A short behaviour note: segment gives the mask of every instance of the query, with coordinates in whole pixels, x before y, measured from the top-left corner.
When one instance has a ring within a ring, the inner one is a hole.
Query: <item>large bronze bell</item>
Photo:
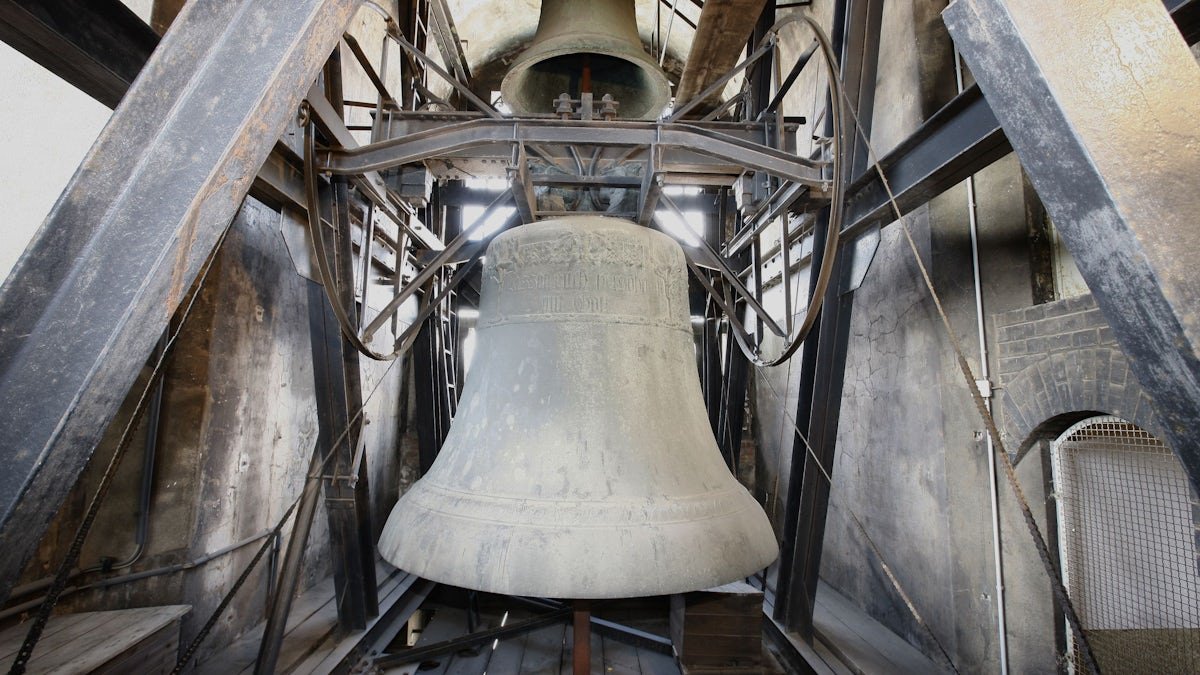
[[[501,83],[501,90],[504,100],[516,114],[555,113],[554,99],[564,92],[577,100],[582,92],[592,92],[596,101],[608,93],[619,103],[618,116],[630,119],[653,119],[661,113],[670,96],[669,82],[655,61],[644,51],[637,27],[634,0],[542,0],[538,27],[530,47],[514,61]]]
[[[454,422],[433,468],[396,503],[379,543],[380,554],[397,567],[425,578],[467,588],[506,594],[569,598],[628,597],[683,592],[731,582],[767,566],[778,550],[765,513],[723,464],[702,403],[689,316],[685,263],[680,245],[665,235],[622,220],[597,216],[577,216],[526,225],[498,236],[487,250],[474,362]]]

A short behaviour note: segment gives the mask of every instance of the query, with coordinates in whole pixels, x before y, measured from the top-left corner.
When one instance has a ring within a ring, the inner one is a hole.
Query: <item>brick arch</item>
[[[1162,429],[1148,397],[1129,369],[1126,357],[1116,348],[1099,346],[1047,354],[1006,379],[997,397],[1002,415],[1000,429],[1009,450],[1019,457],[1039,439],[1056,435],[1075,422],[1094,414],[1110,414],[1129,421],[1162,438]]]

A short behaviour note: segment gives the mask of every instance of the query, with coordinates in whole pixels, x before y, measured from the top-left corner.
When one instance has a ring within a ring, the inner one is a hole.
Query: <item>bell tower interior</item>
[[[1200,672],[1200,190],[1200,0],[802,0],[0,0],[0,125],[9,130],[0,199],[7,206],[0,270],[0,665],[9,672],[567,674]]]

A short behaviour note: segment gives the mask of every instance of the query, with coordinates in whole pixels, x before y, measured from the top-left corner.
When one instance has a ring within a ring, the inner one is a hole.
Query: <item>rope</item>
[[[960,341],[952,326],[891,187],[874,149],[863,130],[853,106],[846,100],[846,108],[853,118],[856,130],[868,151],[869,157],[885,189],[891,206],[907,242],[954,350],[958,366],[966,381],[976,408],[993,440],[995,455],[999,458],[1009,485],[1016,499],[1045,571],[1050,578],[1054,595],[1062,605],[1068,622],[1075,636],[1089,671],[1096,674],[1100,672],[1076,611],[1062,583],[1061,577],[1049,553],[1048,547],[1017,478],[1014,466],[992,415],[988,410],[966,358]]]

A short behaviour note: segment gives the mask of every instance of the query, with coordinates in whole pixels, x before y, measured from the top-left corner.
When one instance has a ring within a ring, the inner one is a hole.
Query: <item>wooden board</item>
[[[180,619],[192,608],[186,605],[166,606],[62,615],[51,618],[28,666],[28,673],[59,673],[63,674],[101,672],[112,663],[139,663],[138,671],[148,673],[169,672],[177,657]],[[15,659],[28,630],[28,623],[21,623],[0,633],[0,669],[7,671]],[[165,663],[171,664],[164,670],[160,667]]]
[[[679,106],[683,106],[736,65],[742,54],[765,4],[765,0],[707,0],[704,4],[680,81],[675,94]],[[698,116],[712,109],[721,99],[718,92],[696,111]]]
[[[761,591],[743,582],[736,582],[719,587],[673,596],[671,602],[670,631],[682,670],[686,672],[761,672],[763,647],[762,640],[763,595]]]
[[[641,671],[637,648],[625,643],[607,637],[602,639],[602,646],[605,669],[605,673],[612,675],[639,675]]]

